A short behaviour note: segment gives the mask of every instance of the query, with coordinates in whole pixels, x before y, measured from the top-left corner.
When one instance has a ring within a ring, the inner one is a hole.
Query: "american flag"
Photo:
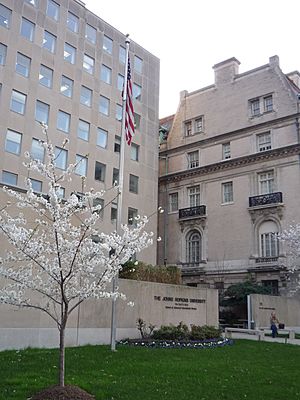
[[[132,92],[131,72],[130,63],[130,59],[128,55],[128,60],[127,85],[126,105],[125,120],[125,136],[127,144],[130,145],[133,137],[135,128],[134,127],[134,112],[132,100],[133,93]]]

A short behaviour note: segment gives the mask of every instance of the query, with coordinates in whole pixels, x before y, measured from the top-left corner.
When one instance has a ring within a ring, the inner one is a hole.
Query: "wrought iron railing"
[[[199,206],[191,207],[180,209],[179,210],[179,219],[195,217],[200,216],[205,216],[206,214],[206,207],[205,205],[201,205]]]
[[[272,193],[261,195],[249,197],[249,207],[262,206],[270,204],[273,204],[282,203],[282,192],[274,192],[276,193]]]
[[[278,260],[278,257],[276,256],[274,257],[260,257],[256,258],[255,262],[258,263],[272,263],[276,262],[277,264]]]

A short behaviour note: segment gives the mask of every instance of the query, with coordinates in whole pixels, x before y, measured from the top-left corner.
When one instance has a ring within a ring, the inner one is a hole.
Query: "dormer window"
[[[191,121],[189,121],[185,123],[185,136],[191,136],[192,134],[192,126]]]
[[[264,98],[264,112],[268,112],[273,111],[273,99],[272,95],[270,95],[265,97]]]
[[[195,117],[197,118],[187,121],[185,121],[184,126],[184,135],[187,136],[192,136],[199,133],[203,132],[203,124],[204,120],[203,116],[199,116],[201,117]]]
[[[265,113],[271,112],[274,110],[273,105],[273,94],[269,94],[264,96],[258,97],[254,99],[249,100],[249,116],[251,117],[255,117],[260,116]]]

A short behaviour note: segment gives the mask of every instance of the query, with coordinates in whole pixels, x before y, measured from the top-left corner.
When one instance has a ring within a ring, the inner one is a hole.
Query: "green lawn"
[[[67,383],[75,384],[96,395],[96,400],[216,400],[220,399],[237,400],[289,400],[300,399],[300,346],[272,343],[238,340],[233,346],[211,349],[157,349],[118,347],[118,351],[113,354],[107,346],[90,346],[67,349],[66,378]],[[38,390],[56,383],[58,350],[29,349],[22,351],[10,351],[0,352],[0,400],[25,400]]]

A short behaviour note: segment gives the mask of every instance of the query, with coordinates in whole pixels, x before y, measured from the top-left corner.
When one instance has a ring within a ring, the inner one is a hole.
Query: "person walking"
[[[275,338],[277,336],[278,332],[277,323],[278,325],[279,321],[276,316],[275,312],[272,312],[270,318],[270,324],[272,333],[272,337]]]

